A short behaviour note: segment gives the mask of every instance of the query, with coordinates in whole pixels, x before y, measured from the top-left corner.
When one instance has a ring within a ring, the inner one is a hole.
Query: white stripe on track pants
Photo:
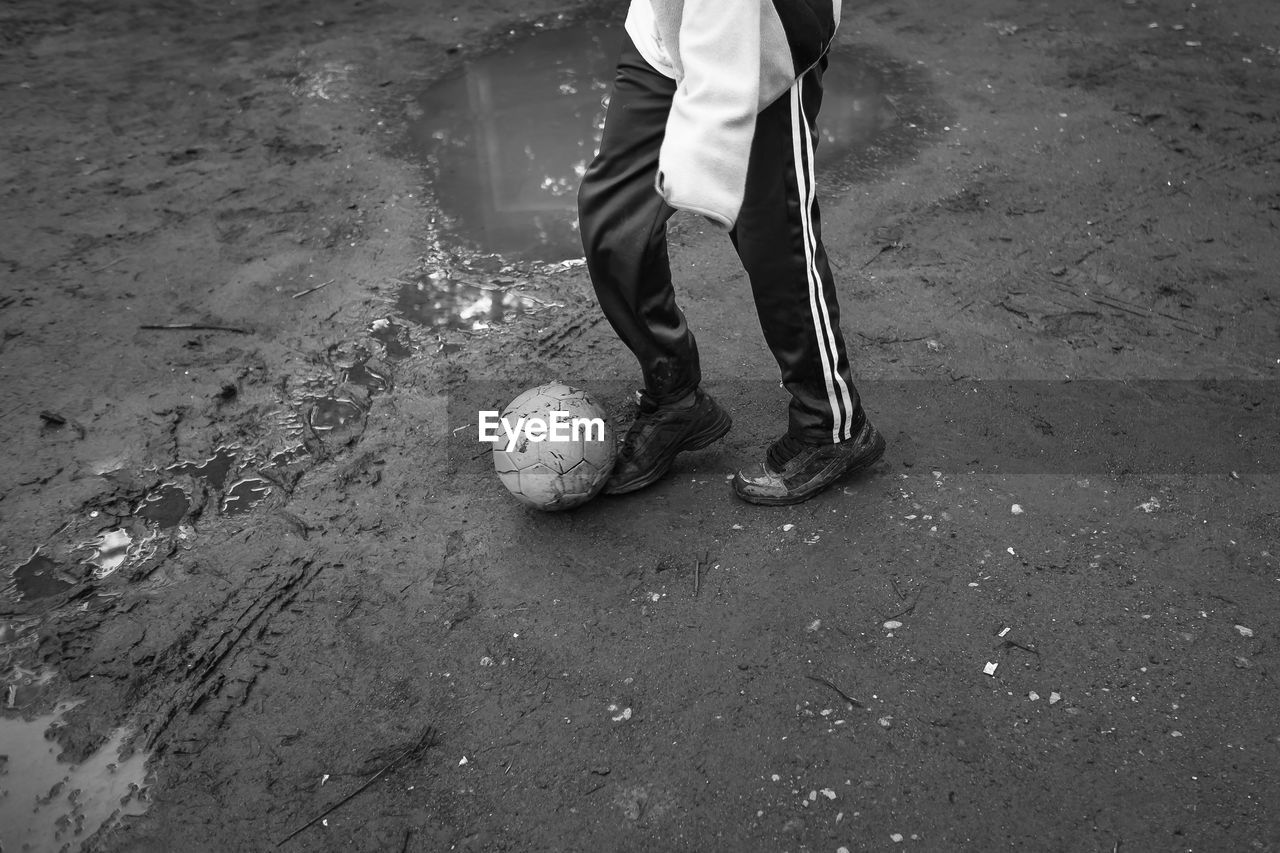
[[[825,57],[758,117],[748,170],[744,204],[730,236],[749,277],[761,327],[791,398],[787,432],[812,444],[843,441],[858,433],[865,419],[851,375],[840,327],[836,291],[823,245],[814,182],[815,121],[821,102]],[[603,313],[640,363],[647,395],[660,403],[681,399],[702,381],[697,346],[672,289],[665,226],[674,211],[654,189],[659,151],[676,83],[650,67],[627,37],[619,62],[599,152],[585,175],[579,194],[579,220],[589,272]]]

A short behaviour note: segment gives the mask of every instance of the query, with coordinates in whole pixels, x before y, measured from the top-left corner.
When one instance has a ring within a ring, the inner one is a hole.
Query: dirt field
[[[0,12],[0,425],[7,449],[0,463],[0,849],[124,851],[326,850],[399,851],[1280,850],[1280,721],[1276,680],[1280,621],[1280,290],[1280,20],[1265,1],[848,2],[833,63],[822,221],[859,388],[890,449],[875,470],[795,509],[761,509],[735,501],[725,480],[781,430],[786,401],[729,240],[694,217],[672,221],[672,258],[709,387],[734,415],[734,432],[650,490],[551,515],[523,509],[503,489],[475,432],[476,414],[554,378],[587,388],[624,424],[638,372],[597,311],[565,211],[589,149],[624,3],[480,2],[9,1]],[[524,157],[547,173],[531,188],[509,170]],[[545,137],[522,123],[551,114]]]

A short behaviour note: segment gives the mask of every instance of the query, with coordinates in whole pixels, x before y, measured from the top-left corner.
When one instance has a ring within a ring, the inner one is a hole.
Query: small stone
[[[1058,703],[1062,699],[1061,695],[1057,692],[1051,692],[1049,699],[1050,706]]]
[[[806,630],[809,632],[815,632],[819,630],[822,624],[820,619],[815,619],[808,625]]]
[[[1029,701],[1038,701],[1040,698],[1039,694],[1034,691],[1030,691],[1028,695]]]
[[[1011,505],[1011,513],[1014,515],[1020,515],[1024,513],[1022,506],[1016,503]]]
[[[1180,738],[1183,736],[1181,732],[1176,730],[1171,730],[1169,736],[1175,738]]]
[[[891,842],[892,841],[895,843],[902,843],[904,836],[900,833],[894,833],[890,835]]]
[[[889,620],[883,623],[883,628],[887,630],[897,630],[903,626],[902,622],[895,620]]]
[[[1253,630],[1243,625],[1234,625],[1236,630],[1243,638],[1250,638],[1254,636]]]
[[[785,532],[788,532],[794,529],[795,525],[791,523],[787,523],[782,526],[782,530]]]
[[[880,726],[886,728],[890,728],[892,724],[892,716],[886,716],[879,718],[878,722]]]
[[[992,662],[987,662],[984,667],[984,673],[989,676],[994,676],[996,672],[998,667],[998,663]]]
[[[825,788],[820,791],[821,794],[829,800],[835,800],[837,795],[833,789]]]

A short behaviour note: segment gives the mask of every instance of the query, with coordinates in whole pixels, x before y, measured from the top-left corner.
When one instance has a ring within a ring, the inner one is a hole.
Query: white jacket
[[[828,50],[840,18],[841,0],[631,0],[625,27],[641,54],[656,69],[678,83],[659,157],[656,189],[671,206],[703,215],[726,228],[733,228],[742,204],[752,139],[758,113],[787,91]]]

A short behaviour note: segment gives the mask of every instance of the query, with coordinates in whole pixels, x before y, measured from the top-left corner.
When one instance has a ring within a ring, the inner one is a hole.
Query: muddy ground
[[[673,260],[710,387],[735,415],[735,431],[648,491],[549,516],[521,508],[503,490],[474,434],[476,412],[556,377],[589,388],[623,421],[635,370],[594,310],[585,270],[570,257],[511,257],[474,245],[436,191],[457,177],[418,138],[432,85],[527,37],[616,20],[623,4],[533,2],[8,2],[0,13],[1,418],[6,450],[0,469],[3,850],[265,850],[341,802],[281,850],[1280,850],[1280,723],[1277,716],[1280,311],[1275,272],[1280,266],[1280,22],[1266,2],[848,2],[838,52],[868,59],[881,117],[829,171],[822,218],[863,400],[890,443],[877,469],[797,508],[761,509],[734,502],[724,478],[779,430],[785,405],[729,242],[694,218],[672,223]]]

